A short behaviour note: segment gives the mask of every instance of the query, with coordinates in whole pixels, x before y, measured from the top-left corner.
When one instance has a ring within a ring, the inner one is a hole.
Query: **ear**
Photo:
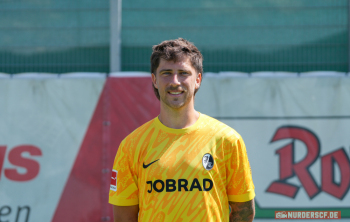
[[[196,88],[197,90],[200,86],[202,78],[202,74],[200,73],[199,72],[196,78],[195,90]]]
[[[152,80],[153,86],[157,89],[158,89],[157,84],[157,80],[155,74],[152,73],[151,76],[152,76]]]

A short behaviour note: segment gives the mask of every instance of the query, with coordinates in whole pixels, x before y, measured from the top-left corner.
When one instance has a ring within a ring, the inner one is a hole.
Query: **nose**
[[[171,84],[176,85],[180,85],[179,76],[177,72],[173,74],[171,80]]]

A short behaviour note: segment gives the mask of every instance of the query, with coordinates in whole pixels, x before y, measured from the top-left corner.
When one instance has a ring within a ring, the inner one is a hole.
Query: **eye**
[[[189,73],[185,71],[181,72],[182,75],[189,75]]]
[[[171,72],[169,71],[165,71],[167,72],[163,72],[162,75],[171,75]]]

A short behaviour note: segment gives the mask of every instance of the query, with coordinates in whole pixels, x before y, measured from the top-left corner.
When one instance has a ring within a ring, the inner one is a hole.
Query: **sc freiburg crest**
[[[202,161],[203,167],[207,170],[211,170],[213,168],[214,164],[214,160],[211,154],[207,153],[203,156]]]

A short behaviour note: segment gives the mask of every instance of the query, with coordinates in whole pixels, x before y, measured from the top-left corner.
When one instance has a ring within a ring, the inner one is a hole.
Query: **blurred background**
[[[121,53],[119,68],[111,70],[110,51],[116,38],[111,39],[112,33],[119,32],[111,15],[118,13],[118,9],[107,0],[62,0],[58,1],[48,0],[0,0],[0,72],[9,73],[34,72],[62,73],[69,72],[83,72],[140,71],[150,71],[149,59],[151,52],[151,46],[159,43],[164,40],[182,37],[194,43],[204,55],[204,72],[235,71],[247,72],[264,71],[279,71],[302,72],[321,70],[329,70],[343,72],[349,72],[349,0],[343,0],[196,0],[192,1],[184,0],[173,1],[155,0],[130,0],[122,2],[121,7],[120,49]]]

